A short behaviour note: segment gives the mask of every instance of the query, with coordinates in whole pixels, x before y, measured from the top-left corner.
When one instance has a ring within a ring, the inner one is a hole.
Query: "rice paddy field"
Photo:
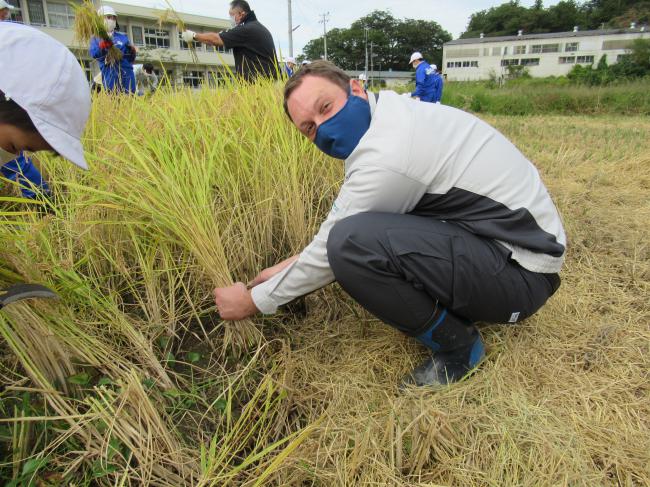
[[[650,485],[650,119],[640,116],[481,116],[508,136],[537,165],[562,215],[570,242],[560,290],[537,315],[515,326],[482,326],[489,356],[474,374],[449,387],[397,390],[398,379],[425,357],[423,348],[365,313],[333,284],[275,315],[227,325],[217,318],[210,293],[215,286],[249,280],[261,269],[296,252],[310,241],[342,181],[342,163],[322,155],[291,126],[282,111],[280,86],[270,84],[194,92],[159,93],[149,98],[96,97],[85,140],[91,171],[84,173],[59,160],[42,160],[56,194],[52,204],[40,206],[15,200],[16,189],[4,181],[0,233],[0,285],[31,281],[53,287],[62,299],[22,301],[0,310],[0,478],[5,485],[308,486],[427,486]]]

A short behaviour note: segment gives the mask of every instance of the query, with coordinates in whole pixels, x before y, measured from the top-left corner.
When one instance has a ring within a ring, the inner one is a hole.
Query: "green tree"
[[[571,31],[574,26],[578,26],[584,29],[593,29],[603,27],[627,27],[631,22],[635,22],[639,25],[650,22],[650,0],[590,0],[580,4],[575,0],[563,0],[552,6],[545,8],[542,1],[538,0],[529,8],[521,6],[519,1],[512,0],[498,6],[472,14],[465,32],[460,37],[465,38],[478,37],[480,33],[491,36],[515,35],[519,29],[527,33],[560,32]]]
[[[390,12],[378,10],[355,21],[346,29],[332,29],[327,33],[328,58],[344,70],[363,70],[365,65],[365,29],[368,29],[368,43],[369,69],[372,63],[375,70],[409,70],[408,62],[410,54],[415,51],[420,51],[429,62],[440,64],[442,57],[442,45],[453,37],[437,23],[432,21],[408,19],[396,19]],[[320,59],[324,54],[323,37],[309,41],[303,50],[303,55],[309,59]]]

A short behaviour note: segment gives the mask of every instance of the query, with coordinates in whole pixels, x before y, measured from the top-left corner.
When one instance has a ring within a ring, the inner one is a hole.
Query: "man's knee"
[[[329,263],[336,277],[342,266],[349,266],[352,261],[363,253],[363,249],[369,249],[375,246],[372,244],[377,241],[376,231],[378,218],[376,213],[360,213],[345,218],[337,222],[332,228],[329,233],[327,244],[327,252]]]

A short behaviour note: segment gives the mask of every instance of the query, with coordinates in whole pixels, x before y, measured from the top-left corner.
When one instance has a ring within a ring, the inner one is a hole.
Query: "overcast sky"
[[[349,27],[351,23],[374,10],[389,10],[396,18],[410,18],[436,21],[456,38],[465,30],[470,14],[503,3],[507,0],[292,0],[294,34],[294,55],[298,55],[308,41],[322,35],[323,25],[319,23],[322,14],[329,12],[328,29],[336,27],[341,28]],[[289,40],[288,33],[288,13],[287,0],[248,0],[259,19],[272,33],[277,47],[284,56],[288,55]],[[181,12],[224,18],[228,18],[228,0],[169,0],[174,9]],[[120,2],[150,7],[167,8],[166,0],[115,0]],[[558,3],[559,0],[544,0],[545,7]],[[535,0],[522,0],[521,5],[530,6]]]

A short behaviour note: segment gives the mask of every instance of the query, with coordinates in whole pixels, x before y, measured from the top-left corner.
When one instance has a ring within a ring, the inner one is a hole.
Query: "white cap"
[[[101,16],[106,16],[108,15],[117,16],[117,14],[113,7],[109,6],[101,6],[97,11],[97,13]]]
[[[309,60],[303,60],[301,64],[304,65],[306,65],[311,64],[311,61]]]
[[[366,81],[366,75],[364,73],[360,73],[362,74],[359,74],[358,79],[364,81]]]
[[[294,57],[285,57],[284,60],[285,63],[289,63],[296,64],[296,61]]]
[[[423,59],[423,55],[419,52],[415,52],[411,55],[409,63],[410,64],[417,60]]]
[[[433,64],[430,66],[435,70],[437,70],[437,65]]]
[[[26,111],[39,133],[55,151],[83,169],[88,169],[80,140],[91,109],[90,90],[82,69],[75,57],[65,46],[51,37],[31,27],[15,23],[0,22],[0,87],[1,91]]]
[[[15,10],[15,7],[4,0],[0,0],[0,10],[4,9]]]

